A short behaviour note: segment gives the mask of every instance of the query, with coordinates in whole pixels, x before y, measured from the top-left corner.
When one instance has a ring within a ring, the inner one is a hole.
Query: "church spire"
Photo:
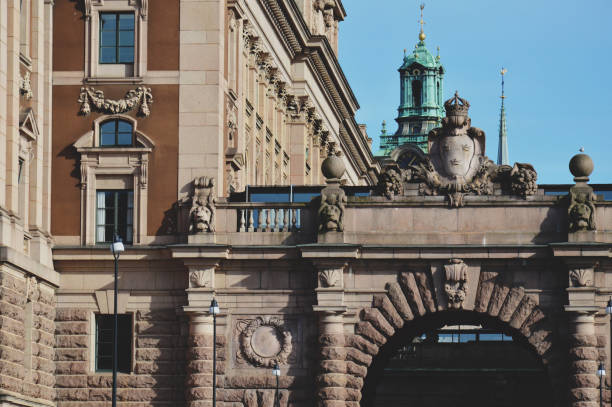
[[[506,122],[506,118],[504,102],[505,98],[504,91],[504,76],[507,70],[502,67],[501,72],[501,80],[502,78],[501,86],[502,84],[501,103],[500,119],[499,130],[499,141],[498,152],[497,165],[509,165]]]

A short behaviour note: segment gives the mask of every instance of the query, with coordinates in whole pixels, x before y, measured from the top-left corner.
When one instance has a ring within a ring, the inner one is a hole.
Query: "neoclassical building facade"
[[[587,155],[578,154],[569,162],[574,184],[562,186],[537,185],[537,168],[529,164],[497,165],[485,156],[485,133],[470,123],[468,102],[457,94],[438,107],[441,125],[426,134],[427,152],[406,163],[391,159],[381,164],[372,157],[368,135],[353,117],[359,106],[337,61],[338,31],[347,14],[341,0],[7,0],[0,3],[0,184],[0,406],[97,407],[111,405],[113,313],[118,311],[118,405],[123,407],[220,406],[224,407],[431,405],[508,405],[592,407],[610,404],[610,381],[597,376],[599,366],[610,371],[610,318],[604,309],[612,291],[612,204],[609,185],[588,185],[593,163]],[[108,247],[118,234],[127,249],[119,256],[118,295],[114,297],[113,256]],[[221,311],[214,319],[208,310],[214,298]]]

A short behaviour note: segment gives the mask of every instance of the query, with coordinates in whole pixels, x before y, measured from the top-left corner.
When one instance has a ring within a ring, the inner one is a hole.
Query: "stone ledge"
[[[55,406],[54,402],[22,396],[15,393],[0,389],[0,403],[8,403],[17,406],[36,407],[40,407]]]

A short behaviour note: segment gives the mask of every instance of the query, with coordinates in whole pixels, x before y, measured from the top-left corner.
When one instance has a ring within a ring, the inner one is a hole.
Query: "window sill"
[[[91,85],[98,84],[139,84],[144,83],[144,77],[87,77],[83,80],[85,84],[93,84]]]

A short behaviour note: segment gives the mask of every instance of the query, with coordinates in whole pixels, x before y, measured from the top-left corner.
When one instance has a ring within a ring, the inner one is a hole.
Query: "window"
[[[412,82],[412,86],[413,106],[416,107],[420,107],[422,103],[422,84],[420,80],[415,80]]]
[[[134,13],[111,13],[105,12],[100,14],[100,54],[99,59],[101,64],[130,64],[134,63],[134,36],[135,28]]]
[[[106,191],[97,191],[96,208],[96,243],[111,243],[115,234],[118,234],[125,243],[132,243],[133,239],[133,190],[108,190]]]
[[[114,315],[110,314],[96,314],[95,359],[95,371],[111,371],[113,366],[113,345],[114,323]],[[132,318],[131,314],[118,314],[117,363],[117,371],[124,373],[130,373],[131,369],[132,353]]]
[[[131,146],[133,143],[132,139],[133,131],[133,127],[129,122],[122,120],[111,120],[105,122],[100,125],[100,146]]]

